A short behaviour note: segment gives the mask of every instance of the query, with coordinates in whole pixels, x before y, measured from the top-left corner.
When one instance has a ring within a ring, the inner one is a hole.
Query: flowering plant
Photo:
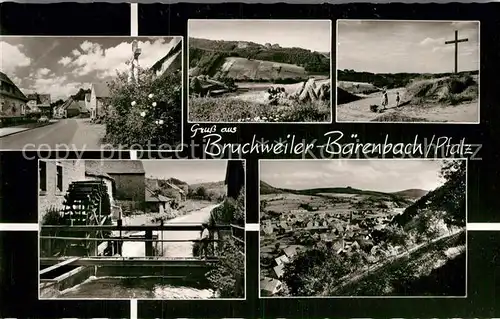
[[[146,146],[150,143],[156,146],[167,144],[175,148],[181,141],[181,114],[182,110],[181,77],[180,72],[172,72],[158,77],[153,73],[146,70],[140,70],[137,82],[129,82],[126,73],[119,73],[114,81],[110,85],[110,107],[105,121],[107,142],[114,144],[127,145],[137,144]]]

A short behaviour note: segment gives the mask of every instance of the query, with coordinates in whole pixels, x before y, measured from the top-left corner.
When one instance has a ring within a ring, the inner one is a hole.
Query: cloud
[[[54,101],[61,99],[66,100],[69,96],[74,94],[81,88],[88,88],[91,84],[72,81],[70,81],[66,75],[60,76],[50,73],[47,75],[42,75],[38,71],[34,78],[30,79],[30,84],[21,90],[25,93],[32,93],[36,92],[51,95],[51,100]]]
[[[51,73],[51,70],[47,68],[42,68],[38,70],[37,74],[40,76],[45,76]]]
[[[0,70],[10,75],[16,68],[29,66],[33,61],[21,51],[23,45],[13,45],[3,41],[0,41],[0,47],[2,51],[2,57],[0,60]]]
[[[62,65],[74,67],[74,73],[79,76],[84,76],[97,71],[98,77],[103,78],[116,75],[116,71],[124,72],[128,67],[126,62],[130,60],[132,56],[131,44],[126,42],[121,43],[113,47],[107,48],[103,48],[100,44],[89,41],[84,41],[80,46],[81,52],[76,49],[71,52],[71,56],[64,57],[59,61]],[[143,67],[150,67],[169,52],[172,44],[168,39],[162,38],[158,38],[154,40],[144,41],[138,41],[138,45],[142,50],[139,60],[139,64]]]
[[[444,38],[433,38],[427,37],[419,43],[420,45],[425,46],[432,46],[440,44],[444,44],[445,40]]]
[[[73,60],[69,57],[65,57],[61,58],[58,62],[58,63],[63,65],[64,66],[68,66],[72,61]]]

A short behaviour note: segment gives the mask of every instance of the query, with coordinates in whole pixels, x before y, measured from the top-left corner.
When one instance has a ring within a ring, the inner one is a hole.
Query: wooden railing
[[[154,256],[153,243],[192,242],[200,242],[200,239],[162,239],[154,238],[153,232],[172,231],[201,231],[203,228],[201,224],[172,224],[150,225],[130,225],[124,226],[119,224],[117,225],[45,225],[41,226],[41,232],[49,231],[57,233],[61,231],[80,232],[90,233],[97,232],[112,231],[119,232],[118,236],[113,236],[105,238],[82,237],[72,236],[60,236],[56,235],[52,236],[41,235],[39,240],[47,240],[50,244],[53,240],[96,242],[94,255],[98,257],[98,243],[111,242],[117,243],[130,242],[145,242],[145,256]],[[231,237],[236,244],[240,253],[244,255],[245,247],[245,231],[244,226],[232,225],[217,225],[209,228],[209,231],[213,233],[222,230],[231,230]],[[129,232],[141,232],[145,232],[144,237],[127,237]],[[207,241],[213,243],[225,241],[224,239],[210,239]],[[119,247],[117,253],[121,255],[121,250]],[[112,249],[112,255],[114,255],[114,249]]]

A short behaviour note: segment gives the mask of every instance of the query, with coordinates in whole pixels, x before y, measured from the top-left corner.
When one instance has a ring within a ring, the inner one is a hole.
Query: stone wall
[[[64,196],[66,193],[70,184],[74,181],[85,180],[85,165],[83,160],[64,160],[60,161],[52,160],[43,160],[46,164],[46,171],[45,178],[46,184],[45,191],[41,190],[40,163],[39,164],[39,194],[38,209],[41,222],[47,210],[51,208],[62,209],[63,207]],[[57,190],[57,167],[59,164],[62,168],[62,190]]]

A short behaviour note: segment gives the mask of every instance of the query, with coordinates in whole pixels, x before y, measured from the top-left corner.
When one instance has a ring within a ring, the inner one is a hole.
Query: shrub
[[[145,146],[149,143],[157,146],[162,145],[177,146],[181,140],[181,101],[182,97],[181,90],[181,73],[177,72],[165,74],[157,78],[152,72],[141,70],[137,83],[128,83],[127,73],[119,73],[114,81],[110,85],[110,107],[105,118],[106,130],[106,142],[113,144],[129,145],[137,144]]]

